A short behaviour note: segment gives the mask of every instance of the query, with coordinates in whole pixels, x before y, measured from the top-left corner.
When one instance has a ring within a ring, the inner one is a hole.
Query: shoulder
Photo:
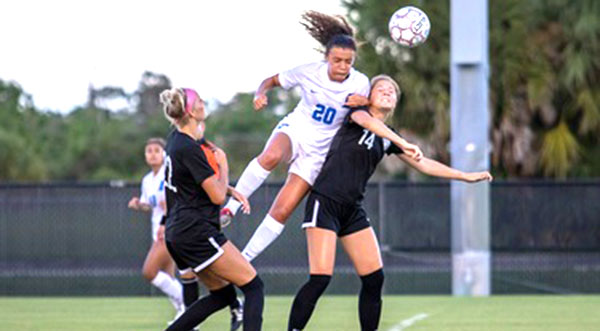
[[[351,69],[351,75],[355,77],[353,79],[355,83],[355,84],[359,86],[370,86],[370,81],[368,77],[363,73],[357,70],[353,69]]]
[[[146,182],[150,180],[151,180],[152,176],[152,171],[148,172],[142,179],[142,183]]]
[[[291,69],[285,71],[280,74],[283,74],[287,73],[306,74],[311,74],[317,71],[321,68],[324,63],[324,62],[320,61],[322,62],[316,62],[304,64],[295,67]]]

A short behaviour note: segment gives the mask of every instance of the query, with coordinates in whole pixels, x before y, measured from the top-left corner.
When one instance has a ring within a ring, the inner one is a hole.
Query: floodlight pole
[[[489,144],[488,77],[489,73],[488,34],[488,0],[451,0],[451,40],[450,44],[451,64],[451,161],[452,167],[465,171],[483,171],[489,169]],[[490,280],[490,185],[486,182],[474,184],[451,181],[452,293],[456,296],[489,296],[491,291]]]

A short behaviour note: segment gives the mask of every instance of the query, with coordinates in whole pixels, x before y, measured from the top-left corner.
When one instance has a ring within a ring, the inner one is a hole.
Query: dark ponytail
[[[343,16],[332,16],[313,11],[308,11],[302,15],[302,21],[300,22],[307,30],[312,37],[325,47],[325,55],[327,55],[332,48],[335,47],[347,48],[356,51],[356,43],[353,37],[354,31]]]

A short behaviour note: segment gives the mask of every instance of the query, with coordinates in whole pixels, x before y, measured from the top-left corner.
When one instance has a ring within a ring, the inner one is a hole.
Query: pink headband
[[[186,88],[182,88],[182,89],[184,93],[184,105],[185,109],[184,109],[186,113],[191,114],[192,108],[195,102],[199,97],[196,91],[192,89]]]

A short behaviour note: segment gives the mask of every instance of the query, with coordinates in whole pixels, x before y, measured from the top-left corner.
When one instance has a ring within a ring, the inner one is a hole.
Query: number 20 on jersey
[[[319,104],[317,104],[315,110],[313,111],[312,118],[319,122],[322,122],[326,124],[332,124],[336,114],[336,109]]]

